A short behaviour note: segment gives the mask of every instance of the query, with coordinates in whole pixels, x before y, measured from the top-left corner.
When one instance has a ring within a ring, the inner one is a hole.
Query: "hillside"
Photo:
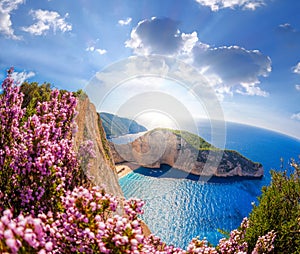
[[[107,139],[108,138],[110,138],[127,134],[133,134],[135,133],[147,131],[147,129],[143,126],[139,124],[135,121],[127,118],[121,117],[118,116],[113,114],[102,112],[100,114],[100,119],[101,117],[103,127],[105,131]]]

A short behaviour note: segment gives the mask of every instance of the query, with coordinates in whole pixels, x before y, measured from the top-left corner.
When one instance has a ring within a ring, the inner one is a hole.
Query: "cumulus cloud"
[[[300,62],[298,62],[297,65],[292,68],[292,71],[297,74],[300,74]]]
[[[259,86],[261,77],[266,77],[271,71],[271,59],[257,50],[250,50],[237,46],[229,46],[213,47],[200,41],[196,32],[193,32],[189,34],[180,32],[178,28],[178,22],[164,18],[165,19],[151,18],[153,19],[140,21],[136,27],[132,30],[130,40],[125,42],[126,47],[132,48],[135,54],[141,55],[154,54],[161,54],[173,56],[193,65],[208,79],[211,85],[215,87],[217,93],[221,95],[237,93],[247,95],[268,96],[268,93]]]
[[[132,30],[131,35],[131,39],[125,42],[126,47],[132,48],[136,54],[172,54],[176,53],[181,48],[182,42],[179,30],[177,29],[178,25],[178,22],[168,18],[161,19],[153,17],[152,19],[140,21],[137,26]]]
[[[122,20],[122,19],[118,21],[118,24],[122,26],[125,26],[130,24],[132,20],[132,18],[130,17],[126,18],[128,19]]]
[[[295,120],[300,121],[300,112],[296,113],[291,116],[291,119]]]
[[[9,38],[14,39],[16,40],[22,38],[20,37],[15,35],[14,33],[14,29],[12,28],[11,13],[13,11],[17,9],[18,9],[19,5],[24,3],[26,1],[24,0],[1,0],[0,3],[0,33],[4,35]]]
[[[86,50],[87,51],[100,53],[98,54],[103,55],[107,53],[107,50],[103,49],[99,49],[94,47],[95,46],[89,46],[91,47],[87,47]]]
[[[68,13],[63,17],[62,18],[58,12],[52,11],[37,9],[39,10],[32,10],[30,11],[30,15],[32,15],[34,20],[36,20],[36,23],[35,23],[30,26],[26,27],[22,27],[22,30],[31,34],[36,35],[42,35],[44,34],[51,29],[55,32],[58,31],[65,32],[70,31],[72,30],[72,26],[69,22],[68,24],[65,19],[68,17]]]
[[[237,46],[210,47],[209,45],[199,44],[193,48],[194,63],[198,68],[202,69],[203,74],[209,76],[213,74],[218,75],[224,84],[224,85],[232,87],[238,85],[240,86],[236,91],[242,94],[265,96],[268,94],[264,92],[257,86],[260,82],[258,77],[266,77],[271,71],[271,61],[269,57],[263,55],[257,50],[247,50],[241,47]]]
[[[191,53],[192,51],[199,39],[198,40],[197,32],[192,32],[191,34],[187,34],[183,33],[181,34],[182,44],[181,51],[180,53],[184,55],[185,54],[189,57],[191,57]]]
[[[12,77],[16,83],[21,84],[25,81],[29,79],[30,78],[35,76],[35,73],[31,71],[29,72],[24,71],[22,72],[14,72],[12,73]]]
[[[203,6],[207,6],[207,7],[211,8],[212,11],[218,11],[219,9],[228,8],[235,9],[233,8],[239,7],[245,10],[254,10],[258,8],[259,7],[264,6],[266,1],[264,0],[196,0],[196,2]]]
[[[300,85],[298,83],[296,86],[295,84],[295,89],[298,91],[300,91]]]

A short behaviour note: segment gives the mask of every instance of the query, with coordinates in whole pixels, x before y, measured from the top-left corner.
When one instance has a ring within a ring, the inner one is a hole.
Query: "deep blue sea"
[[[233,123],[227,123],[226,148],[235,150],[252,160],[264,164],[265,176],[259,180],[243,180],[237,179],[229,180],[213,180],[206,182],[177,178],[179,172],[172,168],[172,174],[164,174],[171,168],[165,165],[160,169],[151,169],[141,168],[120,179],[120,183],[126,198],[137,197],[147,201],[144,209],[145,213],[142,217],[149,227],[152,233],[156,234],[164,241],[175,246],[185,248],[192,238],[197,236],[204,237],[213,244],[217,244],[219,239],[223,237],[217,230],[221,229],[229,231],[239,226],[243,218],[249,215],[252,207],[251,202],[257,202],[262,186],[270,184],[270,169],[280,170],[282,165],[281,158],[283,159],[283,168],[287,168],[291,157],[299,161],[300,147],[300,141],[282,134],[259,128]],[[210,141],[210,126],[205,125],[199,127],[201,136]]]

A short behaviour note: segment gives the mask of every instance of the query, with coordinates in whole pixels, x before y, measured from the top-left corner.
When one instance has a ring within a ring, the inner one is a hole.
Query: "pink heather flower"
[[[6,239],[10,239],[14,238],[14,237],[13,233],[11,229],[8,229],[4,231],[4,234],[3,234]]]
[[[6,216],[5,215],[1,217],[1,221],[4,225],[8,225],[10,221],[10,219]]]
[[[7,238],[5,242],[7,246],[11,249],[12,253],[17,253],[17,252],[19,248],[19,247],[16,240],[13,238],[9,238],[8,240]]]
[[[144,236],[140,234],[136,234],[135,237],[136,240],[140,243],[142,243],[142,241],[144,238]]]
[[[257,241],[254,249],[252,252],[252,254],[268,253],[272,251],[274,248],[273,242],[274,242],[276,235],[274,231],[273,230],[264,235],[265,236],[260,236]]]
[[[131,223],[132,227],[135,228],[139,226],[140,225],[139,221],[135,220],[134,219]]]
[[[0,133],[5,133],[1,136],[0,143],[0,168],[7,171],[7,180],[3,181],[4,186],[0,182],[2,202],[5,204],[13,204],[16,213],[22,211],[26,213],[29,212],[36,215],[41,212],[46,211],[50,207],[55,207],[59,202],[59,197],[62,193],[65,186],[72,188],[71,182],[79,169],[75,154],[72,148],[71,131],[72,133],[72,124],[75,113],[76,99],[71,93],[66,93],[59,97],[59,90],[52,91],[50,100],[38,104],[36,109],[37,113],[33,115],[26,120],[22,119],[27,109],[22,109],[23,95],[19,91],[19,87],[14,84],[10,73],[2,83],[3,93],[0,99]],[[17,197],[11,190],[19,189],[19,194]],[[56,192],[50,189],[51,186],[57,186]],[[60,177],[54,178],[52,177],[54,173]],[[53,198],[44,198],[50,196],[50,193]],[[9,165],[4,161],[10,161]],[[2,159],[5,154],[5,160]]]
[[[52,251],[53,247],[53,243],[51,242],[47,242],[45,245],[45,249],[48,251]]]
[[[14,216],[13,215],[10,209],[6,209],[3,213],[3,215],[10,219]]]
[[[132,246],[137,246],[138,245],[138,241],[135,239],[131,239],[130,242]]]

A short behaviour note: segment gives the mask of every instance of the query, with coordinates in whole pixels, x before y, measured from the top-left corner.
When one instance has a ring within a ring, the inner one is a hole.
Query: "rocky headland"
[[[209,177],[213,176],[218,177],[240,177],[261,178],[264,173],[263,166],[259,163],[254,162],[243,156],[237,152],[232,150],[222,150],[213,146],[198,136],[185,131],[178,131],[159,128],[148,132],[131,143],[125,144],[116,144],[110,143],[110,148],[114,161],[116,165],[126,163],[130,163],[144,167],[151,168],[159,168],[165,164],[188,173],[200,176]]]

